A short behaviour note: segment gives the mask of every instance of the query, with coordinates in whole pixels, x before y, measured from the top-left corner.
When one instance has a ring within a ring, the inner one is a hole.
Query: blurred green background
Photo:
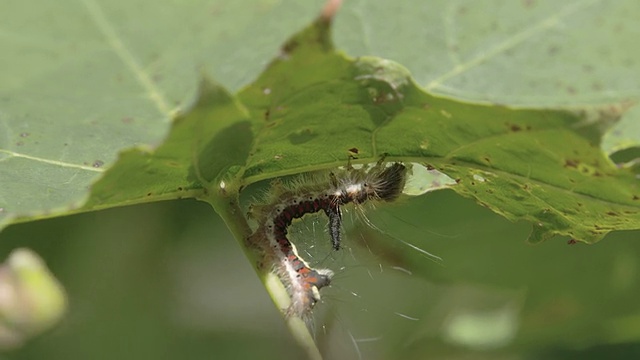
[[[313,266],[332,268],[336,273],[332,287],[323,290],[323,301],[318,305],[313,325],[320,348],[328,359],[426,359],[568,359],[633,358],[640,355],[640,282],[638,278],[638,232],[616,232],[594,245],[567,245],[567,239],[557,238],[534,247],[525,243],[530,224],[513,224],[450,191],[439,191],[366,210],[367,217],[378,229],[369,228],[353,208],[346,212],[344,250],[331,252],[323,217],[306,217],[292,228],[291,235],[301,253]],[[245,359],[249,358],[298,359],[303,357],[236,242],[209,206],[195,201],[176,201],[124,208],[11,226],[0,235],[3,257],[16,247],[27,246],[39,253],[69,292],[70,311],[58,327],[28,342],[24,348],[1,355],[9,359]],[[442,258],[439,262],[408,249],[401,241],[413,244]]]

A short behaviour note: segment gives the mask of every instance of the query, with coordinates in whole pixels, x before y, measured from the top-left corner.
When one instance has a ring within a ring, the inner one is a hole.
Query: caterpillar
[[[285,316],[295,316],[305,319],[309,317],[314,306],[320,299],[320,289],[330,284],[333,273],[327,269],[313,269],[299,256],[295,246],[287,237],[289,227],[295,219],[300,219],[306,215],[323,211],[328,218],[328,230],[333,250],[339,250],[341,246],[342,206],[352,203],[358,206],[372,200],[392,201],[400,195],[406,183],[408,169],[403,163],[385,163],[383,158],[372,167],[356,168],[348,164],[346,168],[323,175],[300,177],[286,185],[277,180],[272,184],[269,199],[259,204],[252,204],[250,216],[258,222],[257,228],[249,238],[249,243],[257,247],[265,256],[266,262],[286,286],[291,299],[291,305],[285,311]]]

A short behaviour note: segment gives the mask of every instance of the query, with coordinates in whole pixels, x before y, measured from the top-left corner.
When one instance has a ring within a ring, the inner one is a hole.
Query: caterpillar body
[[[257,247],[265,257],[265,263],[271,267],[285,285],[292,302],[284,315],[299,317],[305,319],[309,317],[314,306],[320,299],[320,289],[330,284],[333,273],[327,269],[313,269],[298,255],[295,245],[288,239],[288,229],[294,220],[321,211],[328,217],[328,229],[333,250],[339,250],[341,245],[342,215],[342,206],[353,203],[357,206],[371,200],[392,201],[400,195],[406,182],[408,168],[402,163],[386,163],[382,159],[372,167],[355,168],[349,165],[345,168],[324,175],[301,177],[287,185],[277,181],[272,184],[269,199],[251,206],[251,215],[258,223],[257,228],[248,240],[251,245]]]

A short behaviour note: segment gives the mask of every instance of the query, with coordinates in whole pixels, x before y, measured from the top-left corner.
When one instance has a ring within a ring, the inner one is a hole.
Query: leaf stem
[[[252,231],[239,205],[239,188],[232,186],[228,186],[224,188],[210,188],[206,197],[199,199],[209,203],[221,217],[239,244],[276,306],[281,312],[288,328],[296,342],[306,353],[309,360],[322,360],[322,356],[304,319],[293,315],[288,315],[282,310],[288,308],[291,302],[291,298],[284,285],[277,275],[271,271],[272,267],[264,251],[257,249],[246,241],[252,233]]]

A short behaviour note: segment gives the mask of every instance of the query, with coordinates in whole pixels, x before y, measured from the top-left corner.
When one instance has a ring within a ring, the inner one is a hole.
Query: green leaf
[[[335,37],[337,46],[352,56],[377,56],[399,62],[408,68],[419,85],[431,93],[467,100],[538,108],[582,106],[596,112],[610,110],[612,103],[636,102],[640,94],[640,87],[636,79],[640,77],[640,50],[635,44],[640,25],[636,20],[640,15],[640,8],[634,0],[556,2],[551,0],[505,2],[500,0],[454,3],[444,0],[415,3],[410,6],[403,2],[354,0],[346,2],[336,18]],[[612,129],[605,139],[603,149],[608,153],[640,145],[640,111],[635,109],[626,114],[618,126]]]
[[[475,101],[486,101],[530,107],[568,106],[605,104],[640,96],[640,87],[635,80],[640,74],[640,50],[636,45],[636,34],[640,26],[635,20],[640,16],[640,8],[634,0],[556,2],[552,0],[514,1],[491,0],[479,2],[455,2],[438,0],[408,5],[402,2],[354,0],[346,2],[336,18],[335,38],[337,46],[352,56],[374,55],[401,63],[411,71],[417,83],[430,92]],[[384,27],[379,23],[384,18]]]
[[[616,168],[598,147],[604,129],[598,121],[588,121],[586,112],[515,109],[503,106],[475,105],[429,95],[412,83],[406,70],[391,62],[373,58],[347,59],[333,51],[324,34],[327,26],[320,22],[317,28],[312,28],[291,40],[287,57],[274,63],[255,83],[239,95],[254,118],[263,117],[255,130],[257,134],[244,176],[248,183],[266,178],[325,167],[344,165],[349,149],[357,149],[362,161],[374,162],[384,152],[388,158],[427,164],[458,180],[453,189],[462,195],[473,198],[494,211],[512,220],[524,219],[535,224],[530,240],[537,242],[558,234],[588,242],[596,242],[612,230],[640,228],[640,188],[632,170]]]
[[[88,202],[79,210],[84,211],[129,204],[187,197],[198,197],[204,194],[211,183],[221,181],[219,175],[241,166],[247,157],[253,134],[244,110],[223,89],[206,79],[200,86],[200,98],[194,109],[187,114],[178,116],[174,121],[171,132],[165,142],[155,150],[134,149],[123,153],[115,166],[107,171],[104,177],[92,186],[92,194]]]
[[[295,1],[212,1],[192,0],[173,5],[149,1],[110,1],[85,0],[76,2],[44,3],[35,6],[19,1],[6,1],[0,14],[0,46],[3,50],[0,67],[0,178],[3,185],[0,190],[0,228],[18,219],[25,220],[74,212],[87,200],[90,185],[97,180],[117,161],[120,151],[130,149],[122,158],[122,171],[128,171],[115,185],[99,184],[94,192],[95,198],[84,210],[134,203],[148,193],[165,195],[174,190],[173,199],[184,195],[178,188],[193,189],[196,181],[185,178],[184,169],[171,169],[170,161],[179,161],[178,167],[189,167],[191,158],[163,153],[162,164],[149,164],[151,151],[167,138],[173,117],[194,102],[201,69],[229,89],[237,89],[253,80],[262,69],[266,60],[278,54],[278,46],[295,30],[307,23],[316,12],[321,1],[299,3]],[[135,166],[142,166],[143,171],[158,171],[158,177],[141,179]],[[165,151],[176,149],[170,144]]]
[[[75,212],[171,198],[204,196],[205,188],[224,179],[236,188],[264,179],[295,173],[343,165],[348,151],[356,148],[362,161],[375,161],[384,152],[392,159],[425,163],[460,181],[454,189],[512,220],[525,219],[536,224],[530,240],[538,241],[559,233],[586,242],[595,242],[612,230],[638,228],[637,182],[630,170],[616,169],[598,148],[603,129],[599,122],[587,121],[589,114],[544,110],[523,110],[497,106],[467,104],[426,94],[413,83],[407,70],[394,62],[368,57],[351,60],[334,51],[327,21],[321,20],[286,43],[283,52],[253,84],[239,93],[239,103],[214,85],[205,84],[194,111],[174,121],[172,133],[159,149],[137,148],[123,154],[119,163],[93,188],[92,198],[82,207],[85,193],[77,188],[96,178],[92,166],[69,163],[72,174],[56,161],[45,165],[58,170],[60,184],[46,202],[25,202],[30,206],[49,212],[57,204],[71,197]],[[11,194],[22,194],[32,185],[17,181]],[[9,161],[33,161],[18,155],[11,155]],[[241,184],[229,177],[236,173],[243,179]],[[44,183],[50,187],[52,177],[48,175]],[[95,160],[94,166],[100,166],[103,160]],[[5,208],[4,214],[11,213],[13,209]],[[70,176],[80,182],[66,181]]]

